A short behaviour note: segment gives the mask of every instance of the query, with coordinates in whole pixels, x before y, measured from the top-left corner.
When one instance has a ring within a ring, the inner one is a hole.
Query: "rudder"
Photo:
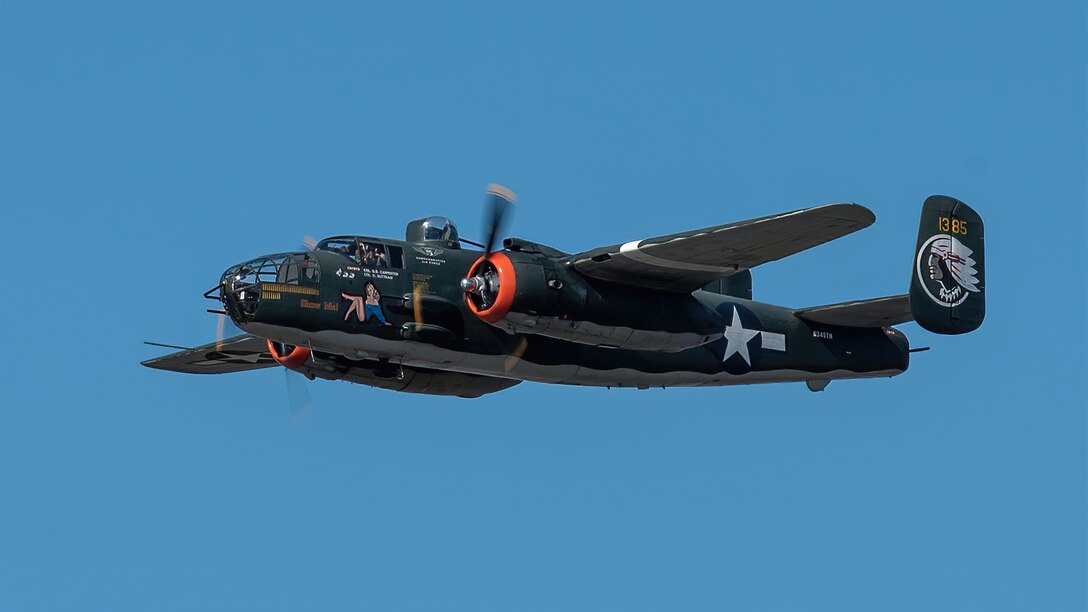
[[[933,195],[926,199],[922,208],[909,292],[910,306],[915,320],[925,329],[938,334],[961,334],[976,330],[981,324],[985,315],[984,244],[984,227],[982,217],[965,203],[947,196]]]

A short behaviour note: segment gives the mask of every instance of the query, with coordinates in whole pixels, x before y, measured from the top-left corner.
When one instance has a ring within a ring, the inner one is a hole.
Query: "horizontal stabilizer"
[[[854,327],[883,327],[903,323],[913,319],[908,294],[900,295],[807,308],[795,311],[795,316],[806,321],[821,324]]]
[[[248,334],[244,334],[191,349],[187,349],[142,362],[144,366],[158,369],[188,373],[211,374],[230,373],[270,367],[278,365],[269,353],[266,339]]]

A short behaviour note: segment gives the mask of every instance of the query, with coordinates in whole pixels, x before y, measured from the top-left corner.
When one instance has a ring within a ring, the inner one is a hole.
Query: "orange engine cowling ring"
[[[478,307],[470,294],[466,292],[465,298],[468,308],[480,319],[489,323],[495,323],[503,319],[508,313],[513,303],[516,291],[516,278],[514,265],[504,253],[496,252],[480,257],[471,267],[467,276],[474,277],[486,261],[494,267],[499,277],[499,288],[494,302],[485,308]]]
[[[290,352],[285,355],[281,355],[272,341],[268,339],[267,344],[269,352],[274,360],[281,365],[289,369],[295,369],[304,364],[311,354],[310,349],[300,346],[294,346]],[[282,345],[288,347],[291,345]]]

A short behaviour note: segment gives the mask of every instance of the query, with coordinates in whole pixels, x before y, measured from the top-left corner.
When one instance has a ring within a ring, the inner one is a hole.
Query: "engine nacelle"
[[[268,340],[267,345],[270,354],[275,361],[286,368],[296,370],[305,363],[311,356],[311,350],[305,347],[289,345]]]
[[[536,254],[496,252],[477,260],[462,283],[468,308],[480,319],[513,333],[536,334],[579,343],[605,347],[673,352],[699,346],[721,337],[724,324],[719,315],[691,295],[654,290],[589,280],[555,259]]]

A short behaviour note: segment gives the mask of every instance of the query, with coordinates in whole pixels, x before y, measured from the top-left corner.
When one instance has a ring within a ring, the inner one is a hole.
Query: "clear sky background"
[[[1071,610],[1086,608],[1086,272],[1088,15],[1085,2],[285,3],[3,2],[0,6],[0,199],[8,265],[0,308],[0,608],[135,610],[359,609],[646,610]],[[204,378],[145,369],[138,362],[164,352],[141,341],[196,345],[214,338],[215,321],[201,295],[227,266],[260,254],[294,249],[305,235],[356,233],[401,237],[407,220],[431,214],[450,215],[468,238],[479,237],[484,186],[493,180],[513,187],[521,200],[510,233],[572,251],[830,202],[864,203],[880,220],[864,232],[754,271],[756,299],[797,307],[906,292],[920,202],[933,192],[959,196],[987,219],[988,315],[980,332],[944,338],[904,324],[914,346],[933,346],[897,378],[835,383],[818,395],[799,385],[643,391],[571,388],[528,383],[475,401],[417,396],[331,382],[308,383],[318,408],[301,423],[290,420],[282,369]]]

